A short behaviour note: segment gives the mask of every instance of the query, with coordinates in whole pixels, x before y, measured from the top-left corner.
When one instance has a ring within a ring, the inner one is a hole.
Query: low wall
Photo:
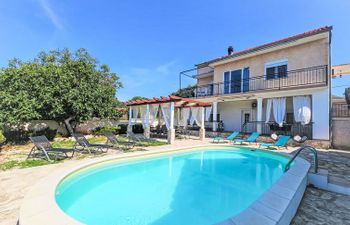
[[[94,119],[90,120],[77,124],[75,128],[74,127],[75,132],[80,133],[87,134],[91,134],[93,130],[94,130],[99,127],[112,126],[116,126],[120,123],[118,121],[111,119],[106,119],[92,118]]]
[[[333,138],[332,136],[333,143],[333,147],[337,149],[343,149],[350,150],[350,118],[342,118],[338,117],[340,118],[333,118],[332,120],[332,124]]]

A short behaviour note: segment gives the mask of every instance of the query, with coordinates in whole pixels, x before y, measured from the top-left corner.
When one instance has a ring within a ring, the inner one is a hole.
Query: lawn
[[[26,168],[39,166],[51,164],[61,162],[65,160],[54,161],[56,162],[50,162],[46,160],[42,159],[34,159],[24,160],[29,152],[20,152],[13,155],[17,157],[11,157],[6,161],[0,163],[0,170],[9,170],[15,168]],[[165,141],[151,141],[149,142],[145,141],[141,141],[136,143],[136,147],[127,151],[128,152],[136,151],[140,149],[139,147],[155,146],[159,146],[167,144]],[[63,140],[55,141],[51,143],[53,147],[58,148],[73,148],[76,143],[73,139],[64,139]],[[87,138],[90,143],[95,144],[99,143],[103,144],[107,142],[107,138],[103,136],[95,136]],[[79,160],[84,158],[88,155],[80,153],[76,153],[73,159]],[[118,140],[123,141],[128,141],[129,139],[124,136],[117,136]],[[10,146],[18,150],[21,146]],[[22,159],[18,159],[19,156]]]

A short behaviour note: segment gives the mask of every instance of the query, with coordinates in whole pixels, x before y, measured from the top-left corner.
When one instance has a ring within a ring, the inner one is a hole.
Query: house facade
[[[234,130],[248,133],[255,131],[268,135],[274,132],[292,135],[306,135],[311,139],[330,140],[330,128],[331,88],[331,35],[332,27],[327,26],[252,48],[237,52],[230,48],[225,56],[197,64],[195,78],[197,82],[193,94],[195,99],[213,104],[211,116],[206,123],[206,128],[215,131],[222,129],[228,131]]]

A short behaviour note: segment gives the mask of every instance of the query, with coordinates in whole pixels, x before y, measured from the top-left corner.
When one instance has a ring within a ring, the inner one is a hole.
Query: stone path
[[[350,188],[350,151],[334,150],[318,150],[319,164],[319,168],[324,169],[328,171],[328,182],[334,184]],[[300,154],[303,158],[306,158],[310,162],[312,162],[313,155],[306,151],[305,151]]]
[[[300,206],[295,217],[290,225],[350,225],[350,196],[339,194],[318,189],[314,188],[307,188]]]

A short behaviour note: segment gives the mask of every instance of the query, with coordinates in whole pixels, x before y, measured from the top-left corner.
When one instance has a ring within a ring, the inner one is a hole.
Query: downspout
[[[328,80],[329,92],[329,129],[330,147],[333,148],[333,130],[332,111],[332,89],[332,72],[331,55],[332,51],[331,47],[332,39],[332,27],[331,25],[328,36],[329,40],[328,57],[328,75],[327,79],[330,79]]]

